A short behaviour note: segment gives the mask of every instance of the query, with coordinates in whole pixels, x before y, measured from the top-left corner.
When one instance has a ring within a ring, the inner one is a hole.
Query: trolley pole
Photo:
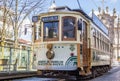
[[[77,2],[79,6],[80,9],[82,9],[80,4],[79,0],[77,0]]]

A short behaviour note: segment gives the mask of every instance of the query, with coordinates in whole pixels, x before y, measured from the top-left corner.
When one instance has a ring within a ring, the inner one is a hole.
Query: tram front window
[[[58,38],[58,22],[44,22],[44,39],[47,39]]]
[[[73,17],[64,17],[63,20],[63,38],[64,40],[68,39],[72,39],[75,38],[75,18]]]

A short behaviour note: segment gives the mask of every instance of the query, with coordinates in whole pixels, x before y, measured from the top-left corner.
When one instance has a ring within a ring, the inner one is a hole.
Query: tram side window
[[[47,38],[57,38],[58,36],[58,22],[56,21],[52,22],[44,22],[44,36],[45,40]]]
[[[93,61],[96,61],[96,55],[94,50],[93,52],[93,57],[92,55]]]
[[[83,49],[81,44],[80,46],[80,53],[82,56],[83,53]]]
[[[87,24],[84,20],[83,22],[83,37],[86,42],[87,40]]]
[[[66,39],[69,38],[67,39],[71,38],[75,38],[75,18],[73,17],[63,17],[63,39]]]
[[[79,19],[78,22],[78,30],[82,30],[82,19]]]

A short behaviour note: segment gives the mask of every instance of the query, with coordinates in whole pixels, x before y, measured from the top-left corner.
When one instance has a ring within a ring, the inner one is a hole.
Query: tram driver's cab
[[[82,32],[82,19],[78,19],[74,16],[68,14],[68,16],[65,15],[65,17],[63,14],[59,14],[57,17],[57,13],[55,17],[54,15],[52,16],[53,15],[44,16],[39,19],[41,19],[38,23],[38,24],[41,23],[40,26],[36,27],[35,30],[35,40],[40,40],[44,42],[49,41],[76,41],[77,39],[77,30],[81,32]],[[41,38],[43,39],[40,39]]]

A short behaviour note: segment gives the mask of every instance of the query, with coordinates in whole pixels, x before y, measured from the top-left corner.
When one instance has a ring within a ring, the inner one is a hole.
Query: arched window
[[[76,34],[75,30],[76,31],[75,23],[76,25],[76,19],[75,18],[70,16],[65,16],[67,17],[63,17],[63,23],[62,21],[63,26],[62,24],[62,29],[63,35],[62,36],[63,40],[73,40],[74,39],[75,41]]]

